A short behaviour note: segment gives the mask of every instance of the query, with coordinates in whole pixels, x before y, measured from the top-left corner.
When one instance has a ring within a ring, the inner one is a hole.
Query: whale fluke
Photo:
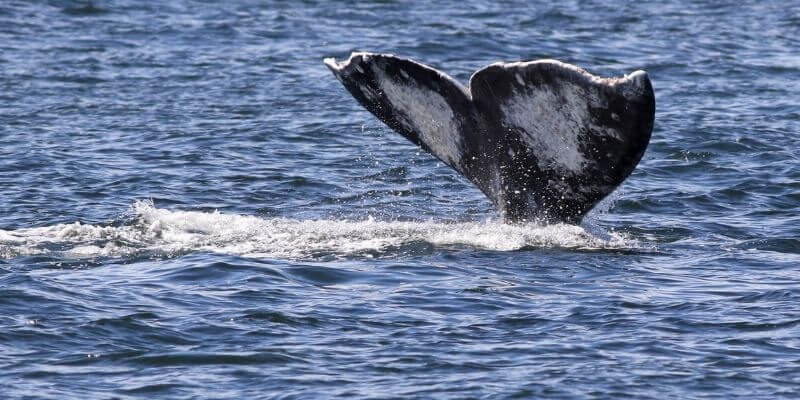
[[[473,73],[467,89],[445,73],[422,64],[390,55],[359,52],[342,62],[329,58],[323,61],[359,103],[390,127],[465,176],[483,192],[508,222],[536,221],[545,223],[562,222],[577,224],[602,199],[610,193],[629,176],[643,155],[650,139],[655,113],[655,97],[650,81],[645,71],[636,71],[621,78],[600,78],[572,65],[553,60],[492,64]]]

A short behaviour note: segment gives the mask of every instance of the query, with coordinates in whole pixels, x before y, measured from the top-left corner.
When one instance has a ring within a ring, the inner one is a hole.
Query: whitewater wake
[[[194,252],[209,252],[252,257],[299,259],[317,259],[359,256],[370,257],[388,257],[439,248],[459,248],[501,251],[511,251],[530,248],[607,249],[637,249],[640,243],[617,232],[607,233],[572,225],[510,225],[497,221],[450,223],[431,221],[417,222],[366,220],[299,220],[283,218],[265,218],[216,212],[180,211],[156,208],[152,202],[140,201],[133,205],[133,221],[122,226],[105,226],[76,223],[11,230],[0,230],[0,259],[29,255],[42,255],[76,259],[103,257],[172,257]]]

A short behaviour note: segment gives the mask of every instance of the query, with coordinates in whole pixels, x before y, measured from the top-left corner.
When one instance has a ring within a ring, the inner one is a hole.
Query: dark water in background
[[[800,395],[800,175],[800,2],[719,1],[563,2],[558,6],[506,1],[398,2],[233,1],[215,5],[188,1],[6,2],[0,3],[0,395],[4,398],[482,398],[795,398]],[[472,71],[497,60],[552,58],[577,64],[596,74],[618,76],[639,68],[648,70],[656,91],[657,113],[652,143],[634,175],[583,226],[515,227],[498,223],[488,201],[464,179],[387,129],[360,107],[322,65],[323,57],[345,57],[353,50],[387,51],[434,65],[465,83]]]

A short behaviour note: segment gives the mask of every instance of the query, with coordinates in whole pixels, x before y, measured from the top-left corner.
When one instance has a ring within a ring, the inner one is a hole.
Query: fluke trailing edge
[[[650,139],[655,113],[655,100],[652,86],[645,71],[637,71],[621,78],[599,78],[578,67],[553,60],[493,64],[474,72],[466,88],[444,73],[420,63],[386,54],[353,53],[347,61],[339,62],[329,58],[324,61],[355,99],[387,125],[465,176],[487,196],[506,220],[513,222],[529,221],[579,223],[585,214],[629,176],[643,155]]]

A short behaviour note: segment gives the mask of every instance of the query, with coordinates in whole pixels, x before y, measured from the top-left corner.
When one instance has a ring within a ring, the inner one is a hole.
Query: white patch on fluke
[[[620,138],[616,130],[597,124],[589,111],[592,108],[604,109],[608,106],[607,101],[601,91],[601,86],[614,87],[620,84],[623,89],[643,82],[642,75],[635,73],[626,78],[613,79],[596,77],[575,66],[552,60],[541,60],[527,63],[494,64],[511,71],[520,85],[501,106],[505,126],[517,130],[539,161],[539,167],[545,169],[556,169],[564,173],[580,174],[585,167],[588,160],[580,148],[584,135],[590,133]],[[585,80],[593,85],[589,85],[563,80],[554,86],[547,85],[533,86],[525,85],[520,82],[520,73],[514,70],[539,66],[543,64],[573,72],[578,80]],[[634,85],[630,84],[632,76]]]
[[[508,99],[501,107],[503,111],[503,120],[507,127],[512,127],[518,131],[525,142],[539,161],[539,168],[546,169],[559,168],[576,174],[581,172],[587,159],[579,149],[581,130],[585,116],[580,115],[580,111],[568,104],[562,104],[558,94],[551,91],[541,90],[532,90],[521,93],[516,93]]]
[[[648,79],[647,73],[641,70],[637,70],[632,73],[627,75],[623,78],[614,80],[613,85],[619,88],[625,97],[630,98],[643,96],[646,88],[646,82]]]
[[[430,147],[434,154],[451,165],[458,165],[461,159],[462,152],[461,137],[453,111],[446,99],[436,92],[431,90],[424,90],[418,86],[405,84],[390,76],[376,64],[371,64],[377,84],[395,109],[402,115],[398,120],[403,124],[405,128],[418,134],[423,142]]]

